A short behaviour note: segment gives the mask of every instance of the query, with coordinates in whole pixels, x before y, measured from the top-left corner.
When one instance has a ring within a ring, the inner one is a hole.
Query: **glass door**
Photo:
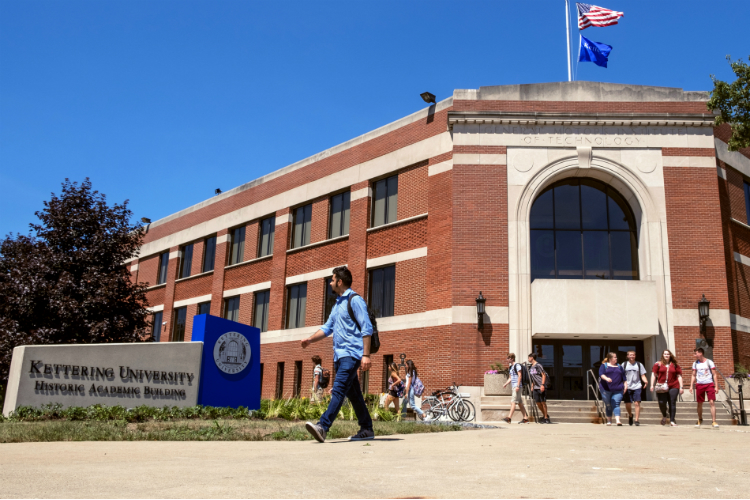
[[[537,355],[537,362],[540,363],[551,380],[551,384],[547,394],[548,398],[560,398],[558,384],[558,375],[556,372],[556,367],[559,363],[556,363],[556,346],[553,344],[543,343],[545,344],[534,344],[533,350]]]
[[[561,364],[561,379],[562,383],[560,388],[559,395],[560,399],[585,399],[585,372],[583,368],[583,346],[579,344],[577,345],[568,345],[564,344],[560,346]]]

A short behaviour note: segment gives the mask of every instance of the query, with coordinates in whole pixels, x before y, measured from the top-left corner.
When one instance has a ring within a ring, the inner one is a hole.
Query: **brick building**
[[[698,302],[705,293],[711,308],[705,331],[720,370],[727,376],[737,361],[750,366],[750,292],[746,275],[750,261],[750,152],[728,152],[728,128],[714,128],[705,93],[666,88],[583,82],[457,89],[450,99],[150,224],[139,258],[129,263],[134,279],[149,284],[148,297],[159,342],[189,340],[193,315],[208,312],[262,328],[263,397],[309,393],[313,354],[321,355],[326,366],[333,365],[330,343],[322,342],[303,351],[298,343],[324,323],[330,298],[326,282],[333,267],[347,264],[355,277],[353,287],[378,311],[382,345],[366,382],[370,393],[382,391],[384,363],[403,354],[415,361],[427,386],[482,386],[484,370],[511,350],[523,357],[533,349],[554,379],[550,397],[583,398],[587,371],[609,351],[636,350],[640,359],[650,366],[667,347],[688,367],[700,332]],[[481,293],[487,299],[483,327],[478,329],[475,298]]]

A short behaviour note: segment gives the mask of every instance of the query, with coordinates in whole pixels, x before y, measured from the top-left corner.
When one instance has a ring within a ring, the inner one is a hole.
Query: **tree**
[[[35,214],[40,220],[40,224],[29,224],[35,235],[8,235],[0,244],[0,384],[6,385],[13,349],[17,345],[134,342],[142,340],[147,321],[145,286],[133,282],[124,261],[136,255],[145,234],[140,224],[130,225],[131,212],[127,207],[128,201],[108,207],[105,195],[92,190],[91,181],[87,178],[81,185],[65,180],[59,197],[53,193],[49,201],[44,202],[45,208]]]
[[[726,56],[736,76],[738,77],[736,81],[730,84],[717,79],[714,75],[710,75],[715,85],[707,105],[711,111],[719,110],[720,114],[715,118],[715,125],[718,126],[724,123],[731,125],[732,135],[728,145],[729,151],[737,151],[741,149],[750,147],[750,66],[741,60],[732,63],[730,56]]]

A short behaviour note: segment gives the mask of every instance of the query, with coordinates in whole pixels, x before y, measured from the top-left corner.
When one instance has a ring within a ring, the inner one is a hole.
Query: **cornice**
[[[541,125],[574,126],[676,126],[703,127],[714,127],[714,115],[708,114],[650,113],[646,114],[628,113],[571,113],[549,112],[515,112],[493,111],[448,111],[448,125],[450,129],[456,124],[483,124],[536,126]]]

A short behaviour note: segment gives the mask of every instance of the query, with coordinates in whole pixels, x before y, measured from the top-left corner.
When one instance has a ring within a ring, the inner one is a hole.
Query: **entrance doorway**
[[[602,362],[608,352],[616,352],[619,364],[627,360],[627,352],[633,349],[636,353],[636,360],[644,363],[644,356],[643,341],[636,340],[624,341],[604,339],[580,341],[576,339],[552,340],[541,341],[533,339],[533,350],[537,355],[537,361],[540,362],[551,379],[551,386],[548,392],[548,398],[555,399],[573,399],[582,400],[586,399],[587,381],[586,372],[590,369],[597,375]],[[647,390],[642,395],[645,401]]]

